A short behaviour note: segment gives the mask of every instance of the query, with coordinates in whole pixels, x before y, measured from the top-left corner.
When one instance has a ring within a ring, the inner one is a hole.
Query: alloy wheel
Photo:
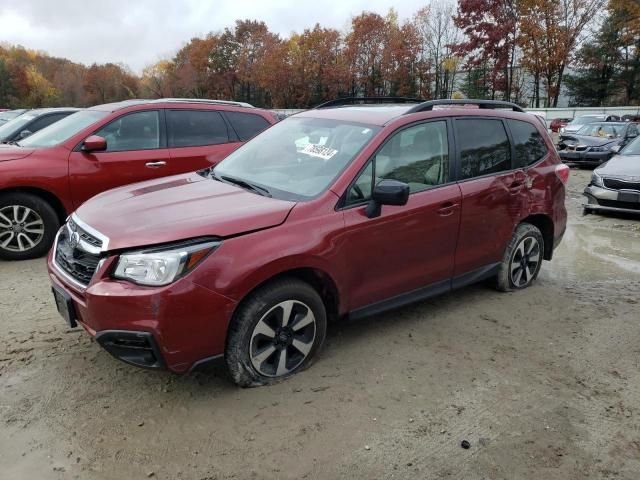
[[[270,377],[281,377],[290,373],[302,364],[312,350],[316,334],[316,319],[311,309],[305,303],[295,300],[287,300],[277,304],[264,314],[253,329],[250,342],[250,359],[253,366],[260,374]]]
[[[24,252],[32,249],[38,245],[43,239],[45,231],[44,222],[41,216],[34,210],[23,205],[10,205],[0,209],[0,248],[13,252]]]
[[[522,239],[516,248],[512,257],[510,270],[512,283],[516,288],[521,288],[530,283],[537,271],[540,260],[541,251],[539,242],[533,237],[529,236]]]

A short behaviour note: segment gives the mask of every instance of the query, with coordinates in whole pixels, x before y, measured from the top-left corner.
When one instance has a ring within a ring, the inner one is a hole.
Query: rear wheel
[[[531,285],[539,273],[543,258],[544,246],[544,239],[539,229],[533,225],[528,223],[522,223],[517,227],[507,248],[497,276],[497,288],[501,291],[509,291],[523,289]]]
[[[258,386],[276,382],[308,367],[324,342],[326,331],[326,309],[319,294],[309,285],[297,279],[282,279],[267,284],[250,295],[239,308],[231,322],[225,352],[225,360],[233,381],[243,387]]]
[[[59,223],[57,216],[53,208],[44,200],[34,195],[16,192],[0,195],[0,259],[7,260],[21,260],[39,257],[46,254],[53,242]]]

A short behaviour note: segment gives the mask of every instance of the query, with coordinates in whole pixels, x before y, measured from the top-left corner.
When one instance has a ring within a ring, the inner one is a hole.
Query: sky
[[[110,62],[127,64],[138,75],[145,66],[170,57],[190,39],[233,26],[236,19],[254,19],[264,21],[271,30],[286,38],[292,31],[300,32],[306,28],[312,28],[317,21],[323,26],[347,30],[351,17],[359,14],[364,10],[385,14],[393,5],[401,19],[409,18],[429,0],[403,0],[397,3],[390,0],[262,0],[228,0],[224,1],[200,0],[0,0],[0,41],[46,52],[53,56],[62,57],[85,64]]]

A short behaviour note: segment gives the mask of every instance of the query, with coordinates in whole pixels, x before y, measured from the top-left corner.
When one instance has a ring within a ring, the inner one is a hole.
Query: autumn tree
[[[148,66],[144,68],[140,81],[141,88],[143,96],[148,96],[156,98],[169,97],[173,97],[177,95],[176,79],[175,72],[175,65],[172,61],[166,60],[162,60],[154,64]]]
[[[414,14],[413,23],[418,32],[420,44],[419,59],[419,85],[418,89],[421,96],[437,98],[445,98],[451,95],[455,81],[455,75],[459,67],[460,59],[454,51],[455,46],[461,42],[460,31],[453,21],[453,17],[456,12],[454,4],[445,0],[434,0]]]
[[[384,90],[382,75],[383,54],[386,42],[388,25],[383,17],[375,13],[366,12],[352,19],[351,31],[346,38],[346,55],[350,71],[351,81],[351,94],[355,96],[361,94],[368,96],[383,94]]]
[[[467,57],[467,67],[474,68],[484,65],[489,66],[491,74],[491,98],[495,98],[498,91],[503,92],[504,100],[511,100],[513,92],[513,76],[520,23],[517,8],[517,0],[459,0],[457,14],[453,17],[455,25],[461,29],[466,38],[456,45],[456,53]]]

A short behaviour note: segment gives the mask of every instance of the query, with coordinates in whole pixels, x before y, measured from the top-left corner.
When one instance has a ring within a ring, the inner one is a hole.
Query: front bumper
[[[71,296],[78,323],[106,350],[117,358],[131,364],[149,368],[165,368],[178,373],[186,372],[206,360],[221,356],[224,351],[228,324],[236,305],[235,301],[190,281],[188,275],[165,287],[146,287],[111,278],[109,274],[114,266],[117,257],[110,257],[99,267],[87,288],[81,288],[69,281],[54,262],[51,253],[48,258],[48,268],[51,282]]]
[[[640,193],[627,192],[604,188],[593,185],[585,187],[584,194],[588,201],[582,206],[587,210],[620,212],[640,214]]]
[[[559,150],[558,152],[560,157],[563,162],[568,164],[589,165],[599,165],[609,160],[613,155],[611,151],[605,152],[575,151]]]

